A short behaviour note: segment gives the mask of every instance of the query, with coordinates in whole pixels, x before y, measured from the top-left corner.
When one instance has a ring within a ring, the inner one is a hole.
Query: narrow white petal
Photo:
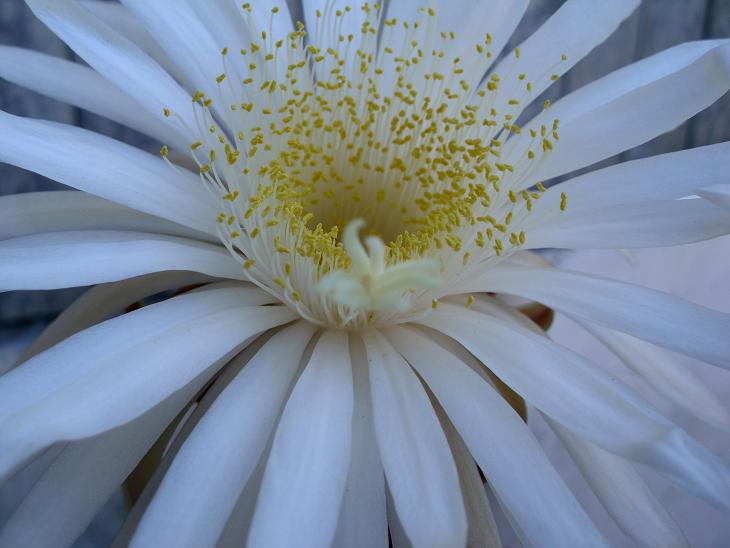
[[[178,124],[176,117],[165,118],[163,112],[167,107],[187,123],[187,127],[194,128],[195,124],[190,96],[162,67],[131,41],[115,31],[74,0],[25,0],[36,16],[44,23],[94,69],[145,107],[150,114],[162,122],[171,124],[191,142],[196,140],[183,124]],[[149,3],[150,8],[158,3]]]
[[[667,548],[680,548],[689,546],[686,539],[674,520],[644,482],[631,463],[606,451],[576,436],[554,421],[546,417],[547,422],[560,439],[595,494],[624,533],[639,547],[652,548],[659,546]]]
[[[425,325],[439,330],[457,340],[492,370],[504,382],[529,402],[580,436],[614,453],[647,465],[692,493],[724,509],[730,508],[730,468],[720,459],[675,425],[657,413],[624,385],[577,354],[550,341],[545,337],[505,320],[445,303],[421,322]]]
[[[180,449],[221,393],[262,346],[268,337],[255,334],[243,343],[244,350],[240,352],[235,351],[227,355],[211,367],[221,371],[211,385],[206,388],[204,393],[199,401],[193,402],[178,426],[177,432],[170,441],[161,460],[143,490],[139,495],[111,545],[111,548],[128,548],[146,510]],[[252,483],[255,483],[254,496],[258,491],[262,465],[257,467],[243,494],[247,494]],[[241,535],[239,534],[237,539],[240,544]],[[223,547],[230,546],[234,543],[230,542]]]
[[[562,75],[614,32],[622,21],[629,17],[639,4],[641,0],[613,0],[609,2],[587,2],[583,0],[568,0],[533,34],[519,46],[520,52],[519,59],[514,53],[506,56],[495,68],[494,72],[500,76],[501,81],[495,107],[500,113],[523,108],[552,83],[551,75],[555,74]],[[532,83],[532,92],[525,92],[525,80],[518,77],[522,74],[526,74],[526,80]],[[520,105],[509,107],[507,102],[511,99],[520,100]],[[567,58],[561,61],[563,54]]]
[[[557,217],[544,222],[532,224],[527,231],[526,248],[603,249],[621,249],[673,246],[707,240],[730,233],[730,216],[728,212],[704,200],[695,199],[626,203],[609,207],[597,200],[594,209],[567,210]]]
[[[162,159],[120,142],[79,128],[57,123],[21,118],[0,111],[0,160],[45,176],[64,184],[150,214],[154,215],[215,235],[215,219],[218,214],[217,208],[197,176],[189,171],[170,167]]]
[[[486,274],[468,282],[469,291],[498,292],[516,295],[537,301],[566,314],[623,332],[721,367],[730,368],[730,315],[700,306],[668,294],[634,285],[559,269],[535,268],[502,264],[492,269]]]
[[[363,339],[366,345],[373,402],[375,432],[389,488],[392,494],[396,513],[409,539],[415,548],[432,547],[465,546],[467,531],[466,515],[457,472],[451,452],[435,412],[421,383],[405,361],[382,335],[374,330],[363,332]]]
[[[539,444],[522,420],[492,387],[454,355],[440,347],[422,334],[412,329],[394,328],[386,332],[399,352],[404,355],[429,386],[482,469],[505,509],[517,523],[525,545],[544,546],[588,545],[601,546],[606,543],[548,460]]]
[[[163,291],[212,281],[214,279],[202,274],[186,271],[180,272],[162,272],[110,283],[97,285],[87,291],[59,315],[24,352],[18,363],[23,362],[65,339],[122,311],[128,306],[150,296]]]
[[[215,100],[212,109],[224,116],[230,105],[241,103],[240,99],[229,85],[219,85],[215,79],[222,73],[226,72],[220,48],[198,15],[189,3],[172,0],[159,0],[152,2],[145,0],[122,0],[122,4],[127,7],[161,45],[176,65],[182,69],[187,79],[199,90]],[[193,112],[188,100],[187,112]]]
[[[730,88],[730,41],[704,41],[682,44],[623,68],[568,95],[528,124],[525,129],[538,128],[544,123],[551,125],[554,119],[560,120],[559,133],[560,139],[554,149],[533,175],[536,180],[543,180],[581,168],[643,143],[674,128],[682,122],[712,104]],[[514,152],[520,155],[523,151],[518,148]]]
[[[386,513],[385,479],[374,431],[367,362],[362,340],[358,337],[350,337],[350,352],[352,359],[354,394],[353,429],[351,459],[347,482],[339,518],[337,531],[332,545],[353,548],[375,548],[388,546],[388,525]]]
[[[466,547],[480,547],[501,548],[502,545],[497,525],[486,494],[485,485],[482,481],[478,467],[473,457],[448,417],[442,409],[438,409],[437,412],[449,444],[458,472],[467,516],[468,530]]]
[[[573,178],[549,188],[540,198],[540,206],[533,211],[528,219],[528,223],[543,224],[549,218],[558,218],[566,214],[593,209],[599,204],[604,208],[623,204],[682,198],[697,193],[696,189],[725,183],[730,169],[730,141],[620,163]],[[565,212],[560,212],[561,195],[563,191],[568,197],[568,206]]]
[[[181,296],[107,321],[79,333],[40,354],[0,377],[0,477],[5,477],[38,451],[55,442],[89,437],[116,427],[137,417],[199,376],[212,374],[210,365],[237,348],[250,336],[295,319],[295,314],[281,306],[254,306],[271,301],[270,297],[256,288],[213,289]]]
[[[55,548],[59,546],[70,546],[85,529],[102,506],[130,473],[162,432],[200,387],[200,382],[188,386],[140,417],[120,427],[95,437],[66,445],[50,464],[0,532],[0,546],[22,546],[26,548]]]
[[[350,463],[353,404],[352,372],[346,332],[338,331],[325,331],[319,340],[285,407],[275,434],[247,543],[252,548],[262,546],[276,548],[329,546],[334,536]]]
[[[243,280],[242,268],[222,246],[177,237],[133,232],[107,231],[73,231],[39,234],[0,241],[0,291],[50,289],[83,286],[120,280],[154,272],[187,270],[200,272],[211,276]]]
[[[679,356],[650,344],[617,332],[582,324],[581,325],[602,342],[630,368],[640,376],[661,395],[671,402],[681,407],[687,412],[719,428],[730,429],[730,412],[725,404],[694,374],[690,368],[682,363]]]
[[[190,87],[182,72],[172,61],[152,35],[148,33],[139,20],[127,9],[119,3],[102,0],[80,0],[81,5],[89,11],[101,21],[136,45],[157,62],[178,81]]]
[[[695,191],[697,195],[727,210],[730,210],[730,184],[718,184],[715,185],[704,187]]]
[[[19,48],[3,46],[0,49],[0,77],[17,84],[60,101],[89,111],[149,135],[161,142],[184,150],[188,143],[171,125],[151,116],[139,103],[92,69],[74,62],[33,51]]]
[[[263,451],[306,346],[316,329],[312,324],[300,322],[278,333],[266,343],[216,399],[181,447],[166,474],[135,533],[132,546],[166,546],[187,547],[214,546]]]
[[[397,514],[395,510],[395,505],[392,494],[386,486],[386,509],[389,532],[390,540],[392,544],[393,548],[414,548],[412,543],[408,538]]]
[[[217,238],[169,221],[131,209],[83,192],[73,191],[49,191],[47,192],[31,192],[0,197],[0,240],[42,233],[87,230],[112,230],[145,232],[179,236],[218,243]]]

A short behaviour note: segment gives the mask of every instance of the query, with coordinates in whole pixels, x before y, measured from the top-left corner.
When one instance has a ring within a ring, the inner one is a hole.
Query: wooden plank
[[[691,121],[685,146],[692,147],[721,142],[730,140],[730,94],[727,94],[711,107],[698,115]],[[704,20],[703,38],[730,38],[730,0],[708,0],[707,9]]]

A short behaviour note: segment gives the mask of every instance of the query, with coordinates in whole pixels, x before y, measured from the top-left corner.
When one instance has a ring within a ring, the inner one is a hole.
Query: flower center
[[[215,94],[196,93],[199,140],[191,148],[203,179],[223,206],[218,218],[221,239],[253,282],[276,294],[307,318],[323,325],[356,328],[406,321],[428,310],[443,291],[443,286],[491,265],[521,248],[528,237],[522,227],[544,187],[529,177],[558,139],[557,124],[524,134],[514,121],[520,104],[530,102],[531,85],[525,75],[524,97],[508,100],[505,112],[498,112],[500,77],[493,73],[483,82],[473,78],[484,73],[492,56],[490,35],[464,53],[455,33],[439,31],[437,14],[431,9],[422,9],[417,22],[382,19],[380,6],[365,4],[360,11],[348,8],[317,13],[315,29],[308,35],[300,22],[288,36],[274,36],[271,21],[268,30],[256,28],[251,7],[244,3],[251,39],[235,61],[227,48],[222,51],[223,72],[217,79]],[[283,16],[273,8],[270,19]],[[357,28],[357,32],[345,33],[342,28]]]

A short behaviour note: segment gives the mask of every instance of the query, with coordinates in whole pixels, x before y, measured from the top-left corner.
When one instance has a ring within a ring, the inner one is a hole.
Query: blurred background
[[[546,92],[545,97],[553,100],[624,65],[685,41],[730,37],[730,0],[644,0],[640,9],[622,25],[612,37],[583,60]],[[28,343],[66,306],[82,293],[83,289],[37,292],[17,292],[0,294],[0,372],[14,360]],[[152,151],[159,151],[159,144],[129,129],[97,116],[30,92],[0,79],[0,109],[18,115],[64,122],[92,130]],[[730,140],[730,95],[726,95],[713,106],[671,132],[644,145],[603,162],[599,166],[646,156]],[[78,60],[68,48],[33,17],[23,0],[0,0],[0,44],[29,48],[62,57]],[[723,538],[730,546],[730,526],[720,527],[720,517],[701,506],[681,507],[680,512],[691,512],[682,520],[698,526],[693,546],[720,546]],[[62,188],[62,186],[37,175],[0,163],[0,195]],[[510,46],[517,45],[534,31],[562,4],[564,0],[531,0],[530,7]],[[95,522],[77,546],[104,546],[109,536],[118,525],[122,501],[115,500],[105,509],[106,515]],[[723,286],[729,290],[719,302],[711,300],[705,304],[730,311],[730,285]],[[0,493],[0,524],[12,501],[6,490]],[[668,285],[681,288],[683,283],[692,283],[686,275]],[[703,536],[701,529],[705,520],[713,531]],[[599,257],[593,261],[593,266],[600,265]],[[724,274],[728,272],[726,252]],[[558,260],[570,262],[570,257]],[[642,280],[650,286],[652,280]],[[485,32],[490,29],[485,21]],[[673,496],[671,489],[666,496]]]

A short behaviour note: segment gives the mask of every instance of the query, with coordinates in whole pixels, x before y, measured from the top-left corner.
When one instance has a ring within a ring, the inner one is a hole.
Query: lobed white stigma
[[[255,27],[251,6],[244,4],[242,12],[249,28],[249,40],[240,51],[242,61],[232,61],[228,47],[222,51],[222,70],[213,93],[197,92],[194,97],[198,139],[190,148],[204,182],[223,209],[217,219],[221,241],[242,265],[247,278],[297,310],[306,319],[322,325],[353,329],[404,322],[428,311],[447,290],[444,286],[481,271],[522,248],[526,242],[525,221],[545,188],[531,176],[559,140],[557,119],[552,126],[524,132],[515,122],[523,104],[530,102],[533,83],[522,73],[520,97],[502,100],[499,75],[493,73],[478,87],[464,78],[485,69],[492,57],[490,34],[464,59],[451,53],[456,33],[438,31],[435,10],[423,9],[417,22],[382,19],[379,5],[363,4],[360,13],[349,7],[337,11],[328,1],[326,10],[318,14],[313,36],[307,35],[301,22],[287,36],[274,36],[273,18],[284,15],[272,8],[266,29]],[[341,33],[347,17],[358,21],[359,35]],[[557,79],[548,68],[537,80]],[[359,232],[366,226],[369,231],[361,243]]]
[[[386,265],[385,257],[386,249],[382,240],[376,236],[369,236],[365,238],[366,249],[359,240],[358,232],[366,223],[361,219],[355,219],[349,223],[345,229],[342,240],[345,250],[353,263],[350,270],[337,270],[326,275],[319,282],[320,291],[331,298],[339,305],[353,310],[364,309],[376,311],[392,311],[405,312],[411,308],[411,293],[418,289],[438,287],[439,283],[439,263],[433,259],[420,259],[403,261],[393,265]]]

